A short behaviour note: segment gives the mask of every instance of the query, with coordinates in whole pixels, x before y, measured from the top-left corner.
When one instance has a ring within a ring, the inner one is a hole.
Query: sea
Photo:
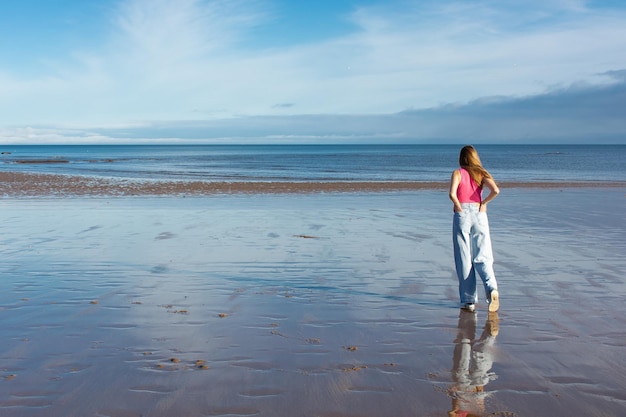
[[[448,181],[451,173],[458,166],[459,145],[14,145],[1,145],[0,150],[0,171],[11,172],[42,173],[139,180],[225,181],[239,182],[270,181],[316,182],[385,181]],[[476,145],[483,164],[498,181],[543,182],[562,182],[575,181],[626,182],[626,145]]]

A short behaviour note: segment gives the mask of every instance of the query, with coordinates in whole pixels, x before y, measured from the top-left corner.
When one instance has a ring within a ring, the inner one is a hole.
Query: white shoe
[[[465,303],[461,308],[465,310],[470,312],[474,312],[475,310],[475,304],[473,303]]]
[[[490,294],[490,298],[489,309],[488,307],[489,312],[494,312],[498,311],[499,307],[499,294],[498,290],[492,290]]]

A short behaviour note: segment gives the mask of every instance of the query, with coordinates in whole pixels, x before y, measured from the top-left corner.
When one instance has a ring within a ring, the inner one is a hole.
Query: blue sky
[[[307,2],[280,0],[24,0],[0,4],[0,143],[468,143],[626,143],[626,2],[570,0],[421,0],[322,0]]]

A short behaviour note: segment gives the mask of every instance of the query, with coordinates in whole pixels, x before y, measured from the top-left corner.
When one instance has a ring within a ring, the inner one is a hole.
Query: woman
[[[494,180],[487,170],[483,168],[477,152],[473,147],[468,145],[461,149],[459,159],[460,168],[454,171],[451,176],[449,196],[454,206],[453,233],[453,244],[456,270],[459,282],[460,307],[470,311],[474,311],[477,298],[476,272],[482,280],[489,305],[489,312],[496,312],[499,307],[499,295],[493,267],[493,258],[487,213],[487,204],[499,194],[499,189]],[[486,197],[482,198],[482,188],[486,188],[490,191]]]

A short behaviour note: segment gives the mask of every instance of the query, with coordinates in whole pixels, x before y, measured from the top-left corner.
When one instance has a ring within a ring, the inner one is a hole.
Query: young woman
[[[487,170],[483,168],[477,151],[470,145],[461,148],[459,159],[460,168],[452,173],[450,184],[449,196],[454,206],[453,231],[453,245],[456,270],[459,282],[459,291],[461,308],[474,312],[477,296],[476,273],[482,280],[489,305],[489,312],[496,312],[499,307],[499,296],[497,284],[493,268],[493,258],[487,213],[487,204],[499,194],[499,189],[494,180]],[[482,197],[482,192],[485,187],[489,192],[485,198]]]

